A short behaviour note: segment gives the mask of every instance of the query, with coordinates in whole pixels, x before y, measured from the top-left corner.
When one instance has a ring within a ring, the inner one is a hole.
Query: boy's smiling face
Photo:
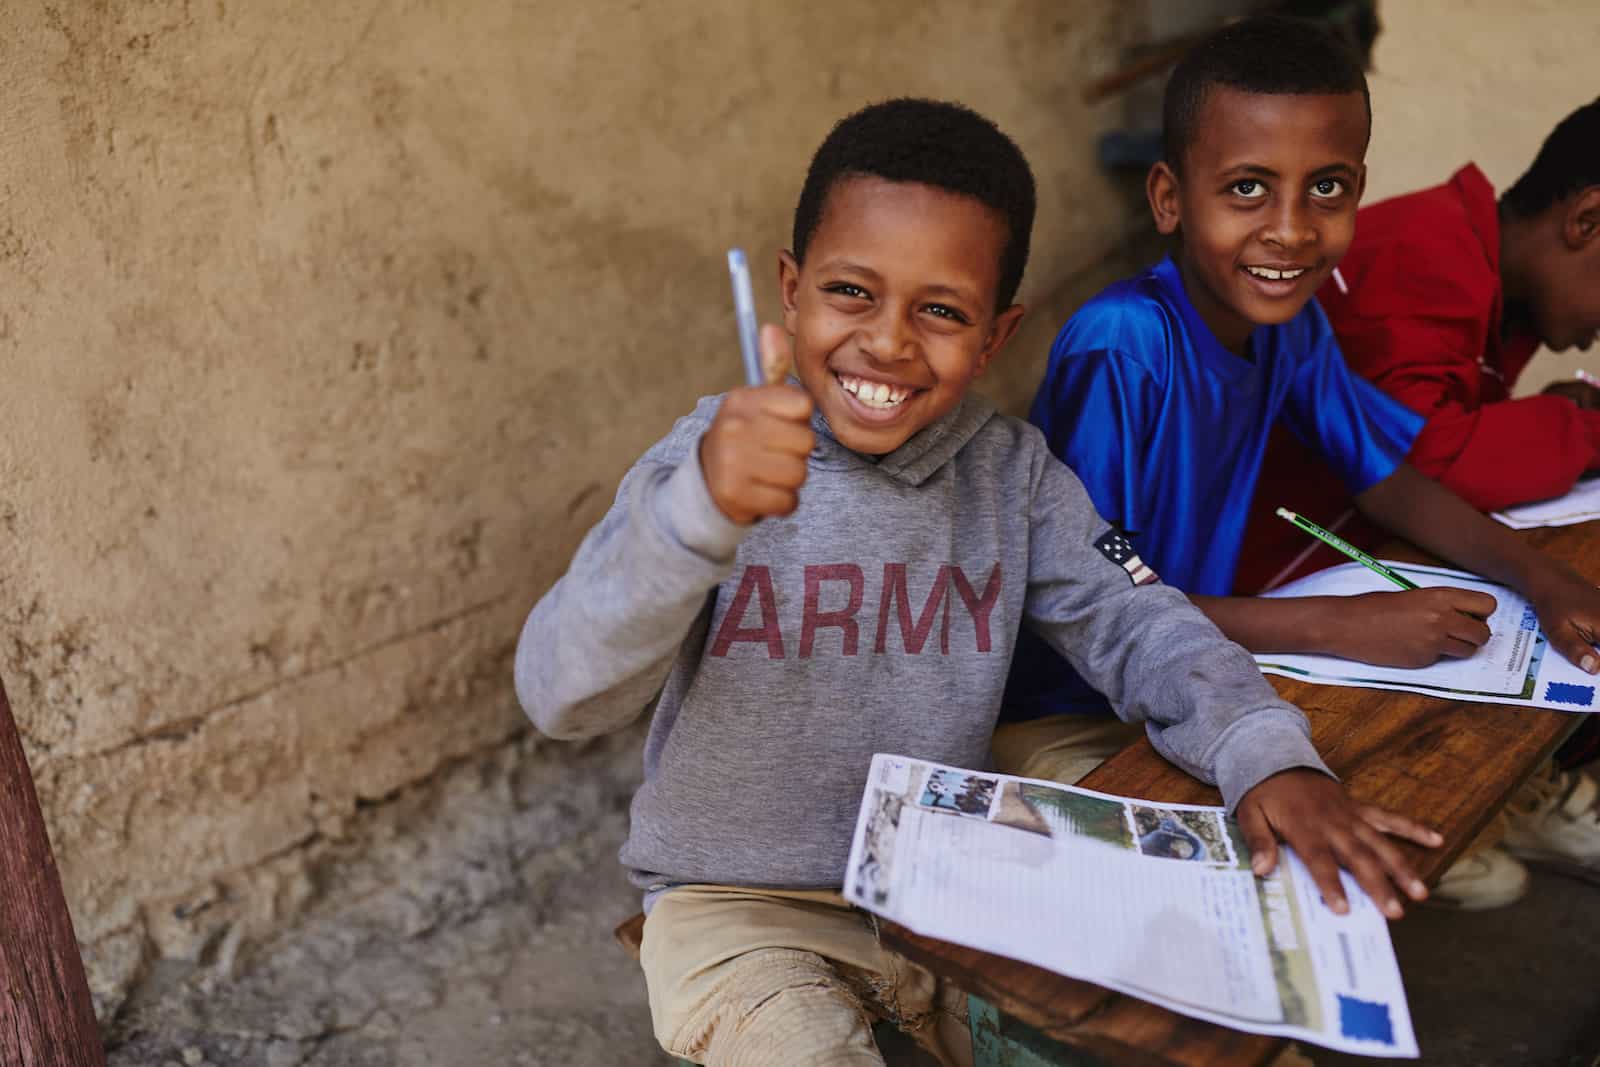
[[[1207,93],[1179,171],[1158,162],[1147,179],[1147,195],[1161,233],[1181,233],[1180,265],[1187,293],[1202,318],[1227,348],[1241,354],[1255,326],[1284,323],[1295,316],[1332,272],[1353,239],[1356,210],[1364,185],[1369,122],[1364,97],[1360,92],[1332,95],[1257,94],[1215,85]]]
[[[785,327],[793,337],[796,373],[841,444],[864,454],[886,454],[955,407],[1015,330],[1024,309],[1018,304],[999,311],[995,306],[1001,256],[1009,234],[1002,216],[977,200],[926,185],[864,176],[843,178],[833,185],[800,265],[788,251],[779,256]]]

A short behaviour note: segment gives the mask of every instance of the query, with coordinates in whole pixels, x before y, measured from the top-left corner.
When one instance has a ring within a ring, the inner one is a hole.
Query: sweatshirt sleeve
[[[732,572],[737,549],[748,530],[724,517],[711,498],[698,460],[698,442],[713,409],[703,402],[699,411],[684,420],[626,474],[610,512],[585,537],[567,571],[533,608],[522,630],[515,654],[515,685],[520,704],[541,732],[558,739],[580,739],[619,729],[635,718],[661,688],[680,646],[714,588]]]
[[[1564,495],[1585,472],[1600,466],[1600,412],[1583,411],[1565,397],[1537,396],[1483,403],[1480,367],[1481,329],[1473,318],[1436,314],[1424,319],[1402,315],[1355,319],[1340,324],[1340,338],[1348,357],[1376,386],[1428,420],[1412,445],[1409,462],[1483,511]]]
[[[1273,774],[1303,766],[1331,774],[1310,743],[1308,724],[1299,710],[1278,698],[1247,651],[1227,639],[1183,594],[1147,575],[1131,548],[1097,512],[1074,473],[1040,449],[1031,519],[1029,587],[1024,612],[1028,624],[1063,655],[1086,680],[1107,697],[1121,719],[1145,723],[1153,746],[1166,758],[1193,776],[1218,785],[1230,812],[1251,788]]]

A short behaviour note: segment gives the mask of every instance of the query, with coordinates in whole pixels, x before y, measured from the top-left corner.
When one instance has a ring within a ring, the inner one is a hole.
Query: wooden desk
[[[1434,883],[1522,783],[1583,720],[1582,715],[1450,701],[1418,694],[1314,685],[1275,677],[1270,679],[1280,694],[1306,711],[1318,750],[1356,798],[1420,818],[1444,834],[1445,845],[1433,851],[1403,844],[1424,879]],[[1083,1054],[1085,1063],[1245,1067],[1268,1063],[1284,1045],[1279,1039],[1250,1035],[1184,1017],[1151,1004],[1013,960],[948,944],[885,922],[883,937],[891,946],[994,1005],[1002,1013]],[[1221,804],[1220,794],[1165,761],[1142,739],[1096,769],[1081,784],[1107,793],[1180,803]],[[1527,532],[1531,543],[1600,580],[1600,522]],[[1426,559],[1415,552],[1385,551],[1388,558]]]

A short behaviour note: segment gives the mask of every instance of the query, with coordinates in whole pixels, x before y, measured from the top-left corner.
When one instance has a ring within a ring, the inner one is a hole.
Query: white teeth
[[[1305,273],[1305,268],[1286,270],[1280,270],[1264,267],[1247,266],[1245,270],[1255,276],[1270,280],[1292,280],[1299,277]]]
[[[870,407],[883,408],[893,407],[904,401],[911,393],[910,389],[879,382],[870,382],[854,376],[841,374],[837,376],[842,388],[853,395],[864,404]]]

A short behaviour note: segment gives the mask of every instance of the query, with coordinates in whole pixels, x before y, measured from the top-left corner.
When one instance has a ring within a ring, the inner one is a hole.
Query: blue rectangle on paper
[[[1590,707],[1594,704],[1595,686],[1550,681],[1547,685],[1546,699],[1551,702],[1583,707]]]
[[[1394,1045],[1393,1028],[1388,1005],[1384,1003],[1370,1002],[1341,994],[1337,996],[1340,1012],[1340,1029],[1343,1036],[1354,1039],[1379,1041],[1387,1045]]]

